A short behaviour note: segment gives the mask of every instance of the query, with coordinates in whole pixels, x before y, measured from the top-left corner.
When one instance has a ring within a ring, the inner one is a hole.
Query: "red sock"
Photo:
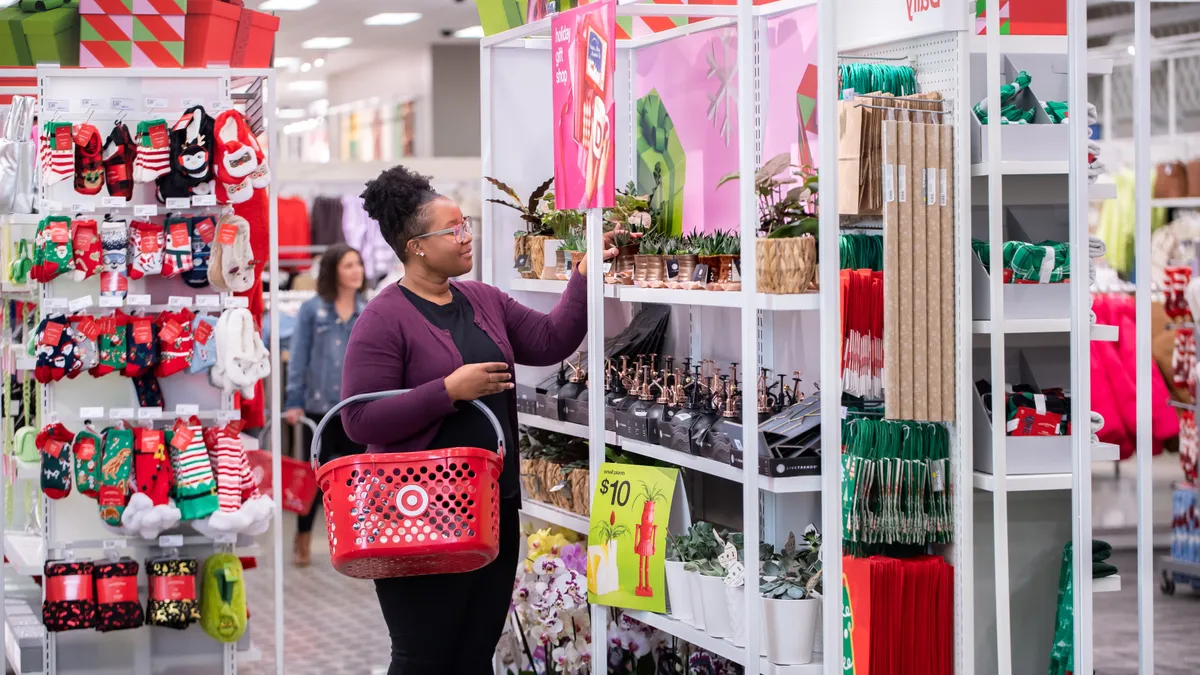
[[[78,220],[73,222],[74,233],[73,240],[73,265],[72,278],[76,281],[81,281],[92,276],[98,272],[101,264],[102,246],[96,221],[88,218],[88,220]]]
[[[177,312],[164,311],[158,316],[159,360],[155,373],[160,378],[167,377],[187,369],[191,363],[193,344],[191,328],[194,316],[187,308]]]

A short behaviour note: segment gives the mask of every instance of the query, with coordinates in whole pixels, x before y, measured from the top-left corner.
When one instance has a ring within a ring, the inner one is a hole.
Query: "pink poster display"
[[[601,0],[579,8],[554,15],[551,20],[554,123],[555,191],[556,207],[560,209],[608,208],[614,206],[614,123],[615,117],[613,87],[615,60],[616,0]]]

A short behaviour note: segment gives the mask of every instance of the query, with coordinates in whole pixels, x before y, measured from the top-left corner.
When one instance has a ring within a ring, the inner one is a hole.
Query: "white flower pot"
[[[794,600],[777,600],[763,597],[762,602],[763,634],[766,646],[768,660],[777,665],[802,665],[811,663],[813,658],[813,646],[820,600],[816,599]]]
[[[687,574],[684,568],[685,562],[666,561],[665,566],[667,590],[670,609],[669,613],[673,618],[690,624],[693,620],[692,596]]]
[[[692,625],[701,630],[706,630],[706,625],[704,607],[704,600],[701,589],[701,575],[697,572],[685,572],[688,579],[688,586],[690,590],[692,611],[693,617]]]
[[[727,610],[730,620],[732,629],[731,638],[735,646],[744,647],[746,643],[746,635],[745,586],[736,587],[726,586],[725,591]]]
[[[710,636],[718,638],[727,638],[733,635],[732,624],[725,595],[725,585],[723,577],[708,576],[700,575],[700,586],[703,597],[705,630]]]

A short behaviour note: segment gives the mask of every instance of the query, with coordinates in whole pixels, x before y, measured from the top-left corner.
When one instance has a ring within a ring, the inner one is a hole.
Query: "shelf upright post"
[[[604,326],[603,221],[602,208],[587,209],[586,232],[589,269],[586,281],[588,316],[587,344],[588,348],[588,378],[593,394],[588,398],[589,488],[591,494],[595,494],[596,481],[602,464],[605,459],[605,396],[596,394],[603,392],[604,372]],[[591,667],[592,675],[607,675],[607,607],[593,603],[591,610],[592,649],[600,654],[605,654],[604,658],[593,657]],[[509,452],[516,452],[517,448],[510,448]]]
[[[758,364],[758,346],[756,245],[758,214],[754,185],[758,112],[755,105],[756,73],[755,55],[758,38],[752,0],[737,0],[737,52],[738,170],[742,179],[738,181],[740,235],[742,258],[741,280],[742,422],[743,431],[742,446],[743,460],[742,505],[745,566],[747,573],[745,598],[746,654],[743,662],[745,675],[757,675],[760,671],[759,644],[761,628],[760,597],[757,591],[760,530],[759,506],[758,427],[757,398],[753,393]]]
[[[827,261],[820,268],[820,366],[821,398],[822,496],[821,500],[823,545],[821,554],[823,574],[823,657],[827,673],[841,672],[843,660],[843,602],[841,488],[841,316],[839,271],[838,267],[840,218],[838,205],[837,138],[836,133],[821,133],[819,137],[819,179],[823,193],[832,197],[824,200],[819,213],[819,259]],[[817,8],[818,26],[818,118],[829,121],[838,120],[837,46],[837,9],[835,0],[819,0]]]
[[[1069,148],[1069,227],[1071,283],[1071,416],[1077,421],[1072,437],[1072,547],[1074,656],[1075,672],[1088,673],[1093,672],[1092,627],[1092,610],[1093,600],[1090,558],[1092,528],[1091,471],[1092,449],[1090,427],[1090,288],[1088,271],[1091,264],[1088,252],[1089,232],[1088,228],[1089,190],[1087,138],[1087,2],[1068,2],[1068,108],[1071,112]],[[1140,339],[1144,330],[1148,331],[1150,319],[1148,304],[1138,331],[1139,356],[1150,358],[1149,341]],[[1149,375],[1146,371],[1145,389],[1138,391],[1138,400],[1149,400]],[[1146,5],[1141,21],[1149,22],[1149,0],[1139,0],[1139,7]],[[1138,47],[1143,61],[1148,63],[1145,52],[1148,45]],[[1138,206],[1145,205],[1148,214],[1149,202],[1140,200]],[[1148,182],[1139,178],[1138,185],[1148,187]],[[1151,571],[1145,574],[1145,581],[1150,582]],[[1146,364],[1139,364],[1138,372],[1143,372]],[[1146,101],[1149,96],[1147,77]],[[1148,145],[1137,152],[1148,151]],[[1149,262],[1139,257],[1138,263]]]
[[[270,314],[270,351],[271,357],[270,400],[274,403],[270,407],[270,440],[272,453],[271,466],[273,485],[280,486],[282,473],[281,461],[282,447],[282,402],[280,362],[281,353],[280,336],[280,313],[273,310]],[[277,492],[273,526],[273,552],[275,635],[275,671],[277,675],[284,675],[285,633],[283,537],[282,507],[279,498],[282,492]],[[268,187],[268,218],[270,251],[269,258],[270,277],[273,291],[277,290],[280,278],[277,194],[276,181],[272,181]],[[268,134],[277,133],[275,112],[277,103],[275,76],[269,75],[264,78],[263,94],[267,100],[263,102],[264,114],[264,126]],[[275,152],[268,152],[268,162],[271,175],[278,176]]]
[[[990,360],[993,391],[1005,392],[1005,319],[1003,285],[1003,201],[1001,161],[1000,49],[999,0],[988,0],[986,10],[986,98],[988,113],[988,239],[990,243],[989,288],[991,313]],[[993,470],[995,486],[993,501],[993,523],[996,615],[997,675],[1012,675],[1010,584],[1005,406],[992,402],[992,421]]]
[[[1135,54],[1132,79],[1134,90],[1133,126],[1135,161],[1135,267],[1136,344],[1137,478],[1138,523],[1137,536],[1137,577],[1139,641],[1139,674],[1154,675],[1154,603],[1153,528],[1154,523],[1152,453],[1151,349],[1152,345],[1150,306],[1151,290],[1151,226],[1150,141],[1152,121],[1150,108],[1151,48],[1151,0],[1136,0],[1134,27]],[[1170,58],[1168,89],[1170,95],[1171,135],[1175,134],[1175,60]],[[1091,652],[1089,648],[1086,662],[1076,656],[1077,672],[1087,672],[1084,667],[1091,668]],[[1092,641],[1090,605],[1086,620],[1089,647]]]
[[[973,257],[971,236],[972,196],[970,136],[973,112],[968,105],[955,104],[952,115],[957,127],[954,132],[955,192],[954,238],[956,254],[952,273],[955,279],[956,399],[957,408],[952,433],[953,443],[951,451],[955,498],[953,562],[955,569],[955,673],[973,672],[975,653],[975,550],[973,541],[975,500],[972,437],[974,383],[972,366],[974,338],[969,320],[973,315],[972,288],[961,280],[968,279]],[[954,101],[964,101],[970,88],[969,79],[971,54],[969,34],[962,33],[958,43],[958,71],[960,78]]]
[[[493,48],[487,44],[480,44],[480,77],[481,133],[481,163],[483,176],[495,176],[494,160],[491,148],[494,110],[492,95]],[[482,227],[477,228],[475,236],[479,237],[479,251],[488,253],[481,256],[481,279],[483,283],[494,286],[496,282],[494,276],[493,247],[497,246],[500,238],[492,235],[490,226],[495,226],[495,206],[487,200],[490,189],[486,180],[480,177]]]

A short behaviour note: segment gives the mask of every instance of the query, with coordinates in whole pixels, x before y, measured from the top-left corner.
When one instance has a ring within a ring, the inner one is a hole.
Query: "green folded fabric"
[[[1108,563],[1102,562],[1092,562],[1092,575],[1093,579],[1098,579],[1112,576],[1118,573],[1118,568]]]

